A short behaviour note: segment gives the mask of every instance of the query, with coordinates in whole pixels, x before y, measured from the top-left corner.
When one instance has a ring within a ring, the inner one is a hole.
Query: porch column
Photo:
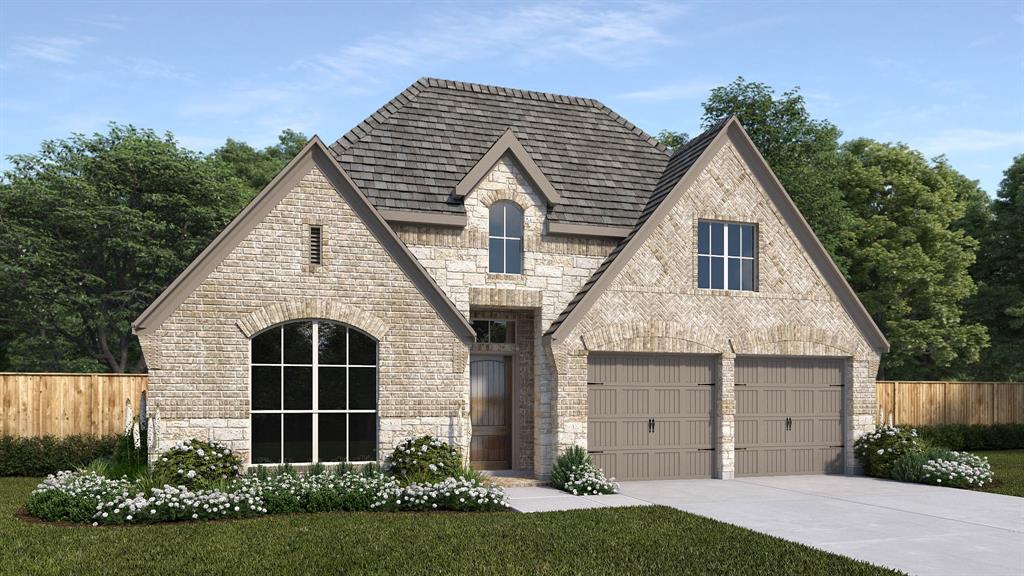
[[[715,401],[716,453],[716,467],[714,477],[721,479],[733,479],[735,472],[735,414],[736,410],[735,395],[735,354],[729,353],[721,356],[720,376]]]

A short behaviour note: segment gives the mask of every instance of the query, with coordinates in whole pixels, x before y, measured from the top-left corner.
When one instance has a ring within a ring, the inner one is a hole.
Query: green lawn
[[[1024,497],[1024,450],[1005,450],[1003,451],[980,451],[975,453],[981,456],[988,457],[997,481],[1002,483],[996,487],[985,490],[988,491],[1020,497]]]
[[[334,513],[280,516],[228,522],[99,528],[28,523],[13,516],[38,481],[26,478],[0,478],[0,574],[280,574],[721,574],[815,574],[858,575],[897,574],[867,564],[665,507],[611,509],[539,514],[495,513]]]

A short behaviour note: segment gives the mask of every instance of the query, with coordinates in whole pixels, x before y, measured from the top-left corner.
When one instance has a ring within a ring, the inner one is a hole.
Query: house
[[[852,441],[873,426],[876,369],[887,342],[735,118],[725,119],[671,155],[656,140],[595,100],[428,78],[418,81],[330,146],[315,137],[134,323],[150,370],[150,401],[160,411],[159,445],[192,436],[220,439],[241,452],[248,463],[378,461],[402,438],[433,433],[460,447],[477,468],[516,470],[544,478],[558,453],[573,443],[586,446],[606,472],[620,480],[841,472],[853,472]]]

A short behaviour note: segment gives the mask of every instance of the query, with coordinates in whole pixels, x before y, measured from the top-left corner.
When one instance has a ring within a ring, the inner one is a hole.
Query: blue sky
[[[980,182],[991,194],[1014,156],[1024,152],[1024,2],[1002,2],[752,3],[563,3],[289,2],[285,3],[201,2],[26,2],[0,1],[0,155],[37,151],[40,140],[103,129],[110,120],[172,132],[188,147],[209,152],[230,136],[257,145],[271,144],[282,129],[293,128],[332,141],[419,77],[433,76],[597,98],[649,132],[670,129],[698,133],[702,103],[711,88],[741,76],[783,89],[799,85],[814,116],[835,121],[847,136],[905,142],[929,155],[946,154],[955,168]]]

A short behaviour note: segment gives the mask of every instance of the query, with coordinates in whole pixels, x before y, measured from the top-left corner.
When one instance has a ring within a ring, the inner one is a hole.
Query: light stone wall
[[[277,323],[304,318],[324,318],[348,323],[379,339],[379,448],[381,457],[402,438],[427,433],[437,435],[468,451],[468,347],[456,337],[327,179],[314,167],[246,237],[155,332],[139,335],[150,368],[150,404],[159,414],[157,451],[189,436],[223,441],[249,458],[249,336]],[[323,266],[308,266],[308,224],[323,225]]]
[[[614,239],[551,236],[544,233],[547,203],[521,171],[517,163],[506,154],[464,199],[468,224],[460,230],[410,225],[395,226],[396,232],[462,312],[469,317],[475,309],[521,308],[535,310],[536,333],[541,334],[558,316],[616,244]],[[556,402],[554,368],[541,338],[535,340],[533,373],[534,389],[533,469],[543,475],[549,468],[554,458],[558,419],[552,409]],[[522,275],[492,274],[488,272],[488,211],[493,202],[510,200],[524,209],[524,266]]]
[[[586,354],[590,351],[631,351],[708,353],[721,355],[721,384],[714,408],[720,448],[716,476],[729,479],[734,473],[734,360],[737,355],[804,355],[849,357],[845,434],[847,471],[855,471],[851,442],[873,426],[875,376],[880,356],[872,350],[731,143],[726,144],[654,231],[555,353],[559,374],[558,412],[560,417],[557,445],[560,449],[574,443],[586,446]],[[700,218],[758,224],[759,285],[757,293],[696,289],[696,235]]]

